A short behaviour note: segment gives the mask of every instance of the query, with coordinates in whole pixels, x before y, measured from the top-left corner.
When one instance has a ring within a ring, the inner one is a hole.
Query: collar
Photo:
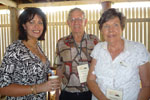
[[[70,35],[66,37],[64,41],[66,45],[67,43],[68,47],[70,45],[73,43],[74,43],[74,41],[72,33],[70,33]],[[84,31],[83,40],[90,38],[88,36]]]
[[[130,55],[129,49],[129,45],[128,40],[125,39],[125,38],[121,38],[124,40],[124,49],[119,56],[116,57],[113,62],[115,62],[117,61],[118,58],[120,62],[121,61],[123,60]],[[102,45],[102,47],[103,49],[108,51],[107,47],[108,43],[105,41]],[[121,55],[121,56],[120,57],[120,55]]]
[[[123,52],[128,50],[129,47],[128,42],[125,38],[122,37],[120,38],[124,40],[124,48]],[[108,45],[108,42],[105,41],[102,46],[103,49],[108,50],[108,47],[107,49]]]

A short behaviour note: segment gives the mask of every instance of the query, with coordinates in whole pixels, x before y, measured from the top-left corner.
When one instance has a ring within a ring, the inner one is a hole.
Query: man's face
[[[75,10],[77,11],[74,11],[72,12],[69,20],[67,21],[70,28],[73,34],[79,33],[83,34],[81,33],[84,33],[84,29],[86,25],[87,21],[87,19],[85,19],[81,11]]]

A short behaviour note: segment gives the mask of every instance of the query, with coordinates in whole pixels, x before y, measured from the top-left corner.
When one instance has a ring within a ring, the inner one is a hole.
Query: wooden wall
[[[99,3],[93,4],[95,3],[89,3],[85,2],[85,3],[79,1],[77,2],[61,2],[46,4],[47,3],[41,4],[43,3],[37,4],[29,4],[19,5],[17,9],[16,8],[12,10],[13,9],[9,8],[7,9],[11,11],[7,14],[0,14],[0,64],[7,46],[15,40],[16,40],[17,34],[16,20],[16,16],[18,16],[17,11],[22,10],[23,7],[31,7],[29,6],[40,7],[44,11],[47,17],[48,21],[48,29],[46,33],[46,38],[44,42],[41,42],[42,47],[45,53],[48,57],[52,64],[53,64],[54,61],[55,51],[56,44],[58,39],[69,34],[70,34],[70,30],[66,22],[67,16],[70,9],[75,7],[79,7],[85,11],[86,16],[88,20],[87,27],[86,25],[85,31],[88,33],[97,35],[100,39],[102,38],[99,31],[97,22],[101,15],[102,9],[101,10],[101,5]],[[140,7],[133,5],[129,6],[131,7],[124,7],[112,6],[120,10],[126,17],[127,15],[127,22],[126,27],[123,33],[123,37],[127,39],[143,43],[150,52],[150,28],[149,30],[150,24],[150,6]],[[45,10],[44,7],[48,7]],[[122,1],[122,3],[120,5],[124,3]],[[11,13],[14,12],[16,13]]]

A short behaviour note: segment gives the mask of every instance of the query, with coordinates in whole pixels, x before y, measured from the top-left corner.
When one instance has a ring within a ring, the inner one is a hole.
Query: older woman
[[[49,91],[54,90],[59,88],[60,84],[59,79],[53,80],[48,80],[47,76],[50,69],[50,62],[42,50],[39,44],[38,40],[44,40],[44,38],[47,26],[46,21],[46,15],[38,8],[34,8],[30,7],[32,8],[26,8],[23,12],[19,17],[19,36],[18,40],[14,42],[10,45],[8,46],[2,62],[2,64],[0,68],[0,93],[1,95],[5,95],[7,96],[7,100],[46,100],[46,92]]]
[[[110,100],[108,99],[115,100],[148,100],[150,97],[150,64],[148,60],[149,58],[149,54],[143,44],[137,42],[133,42],[125,39],[121,37],[125,24],[125,17],[119,12],[115,9],[111,8],[106,11],[102,14],[102,16],[99,21],[98,20],[100,30],[103,36],[104,36],[105,42],[98,43],[95,47],[91,54],[92,58],[93,58],[89,72],[87,82],[90,90],[92,91],[93,95],[92,100]],[[140,82],[142,86],[140,88]]]

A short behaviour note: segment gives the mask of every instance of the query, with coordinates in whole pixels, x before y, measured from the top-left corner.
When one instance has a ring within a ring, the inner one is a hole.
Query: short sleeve
[[[54,61],[54,65],[53,66],[57,68],[61,68],[62,64],[63,66],[62,58],[60,54],[60,49],[59,51],[60,46],[63,41],[63,39],[61,39],[57,42],[56,49],[56,55]]]
[[[150,61],[150,52],[149,54],[149,63]]]
[[[140,66],[141,65],[142,65],[146,63],[150,60],[150,54],[149,53],[143,44],[140,44],[137,49],[138,54],[137,52],[138,58],[139,62],[138,60]]]
[[[95,59],[98,59],[100,53],[99,52],[100,48],[99,50],[100,46],[100,43],[99,43],[94,47],[93,51],[92,51],[90,56]]]
[[[0,69],[0,87],[4,87],[7,86],[12,83],[13,77],[13,73],[15,69],[15,65],[16,67],[15,63],[17,59],[16,58],[16,53],[13,52],[15,51],[13,51],[8,48],[7,49],[6,51],[3,59],[2,62]]]

